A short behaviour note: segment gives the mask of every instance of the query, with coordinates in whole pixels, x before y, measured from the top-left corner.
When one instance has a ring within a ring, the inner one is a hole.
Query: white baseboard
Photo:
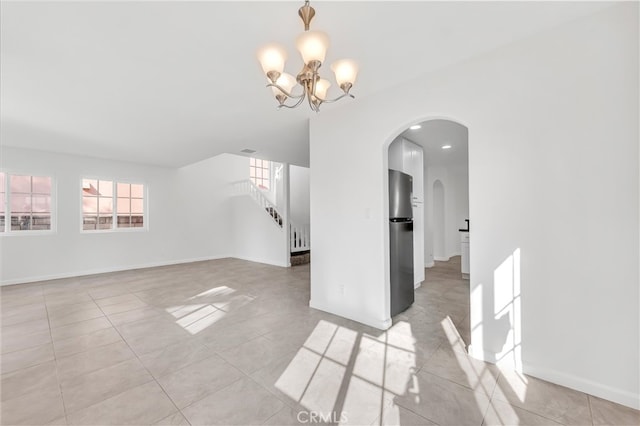
[[[449,257],[442,257],[434,256],[434,260],[437,261],[447,261],[451,258]]]
[[[391,318],[381,321],[377,319],[367,318],[354,315],[350,313],[342,312],[315,302],[313,300],[309,300],[309,307],[316,309],[335,315],[355,321],[375,328],[381,330],[385,330],[391,327],[392,323]]]
[[[425,262],[425,268],[430,268],[436,265],[434,263],[433,261],[429,262]]]
[[[134,265],[103,268],[46,275],[25,277],[14,279],[0,281],[0,286],[29,283],[43,281],[76,277],[129,270],[149,268],[155,267],[189,263],[227,258],[232,256],[224,255],[213,256],[185,259],[169,261],[152,262]]]
[[[636,394],[593,381],[587,379],[548,368],[536,366],[523,361],[522,372],[528,375],[579,391],[629,407],[636,409],[640,409],[640,394]],[[470,355],[477,359],[495,364],[498,358],[495,353],[481,350],[481,348],[476,348],[471,344],[468,349]]]
[[[289,261],[281,262],[275,262],[267,260],[260,258],[241,256],[233,255],[235,256],[229,256],[237,259],[244,260],[252,262],[265,264],[274,266],[285,267],[290,267],[290,263]]]

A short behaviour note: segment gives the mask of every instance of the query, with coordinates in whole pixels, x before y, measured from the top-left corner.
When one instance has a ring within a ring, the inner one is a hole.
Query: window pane
[[[51,230],[51,218],[50,214],[46,213],[40,213],[32,216],[32,230]]]
[[[4,172],[0,172],[0,193],[6,192],[5,191],[5,174]]]
[[[266,168],[264,169],[269,170],[270,166],[270,161],[265,161],[263,164],[263,168]]]
[[[100,180],[98,183],[98,191],[100,196],[111,197],[113,196],[113,183],[112,181],[108,181]]]
[[[112,216],[99,216],[98,219],[98,229],[110,229],[112,228],[113,220]]]
[[[5,217],[4,213],[0,213],[0,232],[4,232],[5,228]]]
[[[45,213],[51,212],[50,201],[51,203],[51,197],[48,195],[32,195],[32,211],[35,212],[47,212]]]
[[[118,198],[117,201],[117,214],[126,213],[126,214],[130,213],[130,199],[128,198]]]
[[[255,160],[256,162],[255,158],[250,158],[250,166],[255,166]]]
[[[98,184],[97,180],[87,179],[83,179],[83,194],[86,195],[92,195],[97,196],[98,194]]]
[[[0,213],[4,214],[5,210],[5,205],[6,197],[4,193],[0,193]]]
[[[120,197],[129,197],[130,195],[130,184],[121,183],[117,183],[117,196]]]
[[[109,214],[113,213],[113,198],[101,197],[99,197],[98,208],[99,206],[99,212],[101,215],[104,214]]]
[[[144,206],[143,199],[131,199],[131,213],[136,214],[140,214],[144,213]]]
[[[137,216],[131,216],[131,226],[134,227],[143,227],[143,216],[141,215]]]
[[[251,168],[250,171],[250,178],[255,178],[256,175],[255,168]]]
[[[11,213],[30,213],[31,209],[31,194],[12,194],[11,198]]]
[[[98,202],[97,201],[97,197],[85,197],[87,196],[83,197],[83,213],[97,213]]]
[[[126,228],[130,227],[130,217],[129,215],[123,216],[125,215],[121,216],[119,215],[117,218],[117,226],[120,228]]]
[[[12,214],[11,217],[11,230],[31,230],[31,218],[30,214],[20,214],[16,215]]]
[[[10,175],[10,188],[11,192],[31,193],[31,176],[15,175]]]
[[[140,184],[131,184],[131,197],[139,198],[143,198],[144,196],[144,185]]]
[[[51,193],[51,177],[43,177],[35,176],[32,178],[33,190],[34,193],[47,194]]]
[[[93,215],[84,215],[83,218],[83,229],[86,230],[93,230],[97,229],[97,216]]]

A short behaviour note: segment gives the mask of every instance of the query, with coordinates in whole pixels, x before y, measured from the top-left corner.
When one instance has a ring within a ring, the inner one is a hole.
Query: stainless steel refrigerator
[[[391,316],[394,316],[407,309],[414,301],[414,278],[413,255],[413,216],[411,200],[412,194],[412,177],[399,171],[389,169],[389,196],[390,276]]]

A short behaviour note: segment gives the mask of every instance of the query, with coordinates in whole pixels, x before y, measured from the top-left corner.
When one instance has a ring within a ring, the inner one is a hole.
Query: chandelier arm
[[[319,112],[319,103],[317,106],[315,103],[312,99],[312,95],[310,94],[307,96],[309,105],[312,110],[317,113]]]
[[[274,83],[270,83],[265,86],[267,87],[274,87],[276,88],[285,95],[289,98],[296,99],[303,98],[305,94],[303,93],[302,95],[296,96],[293,95],[288,92],[278,85]]]
[[[300,105],[303,101],[304,99],[304,95],[302,96],[300,96],[298,101],[294,104],[290,105],[282,104],[278,105],[277,109],[286,108],[291,109],[295,108]]]
[[[344,93],[346,94],[343,94],[334,99],[325,100],[321,100],[322,103],[333,103],[338,101],[346,97],[349,97],[353,99],[355,98],[354,95],[353,95],[349,93]]]

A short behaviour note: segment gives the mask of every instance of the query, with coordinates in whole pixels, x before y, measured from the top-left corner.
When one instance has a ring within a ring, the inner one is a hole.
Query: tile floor
[[[96,425],[101,424],[161,424],[165,425],[244,424],[282,425],[318,422],[370,425],[485,425],[500,424],[571,425],[640,424],[639,412],[578,392],[530,377],[523,377],[468,357],[464,349],[469,337],[468,310],[468,282],[459,279],[459,259],[439,264],[427,272],[428,279],[416,293],[415,306],[394,319],[394,327],[384,332],[309,308],[309,264],[287,269],[230,259],[3,287],[2,298],[1,370],[2,424]]]

